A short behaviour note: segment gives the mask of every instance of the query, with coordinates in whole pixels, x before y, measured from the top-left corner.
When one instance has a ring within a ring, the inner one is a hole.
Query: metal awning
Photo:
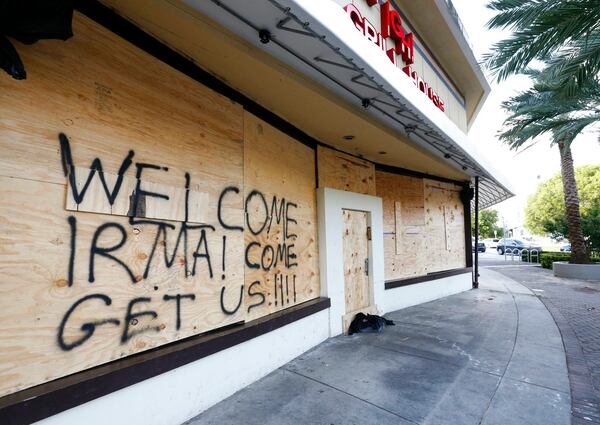
[[[453,122],[433,105],[400,70],[387,59],[375,45],[367,40],[358,32],[341,7],[332,1],[296,0],[183,0],[186,4],[206,15],[233,32],[320,83],[346,100],[360,105],[378,121],[402,135],[414,145],[423,149],[471,177],[479,176],[480,208],[486,208],[513,196],[510,186]],[[262,42],[258,35],[262,29]]]

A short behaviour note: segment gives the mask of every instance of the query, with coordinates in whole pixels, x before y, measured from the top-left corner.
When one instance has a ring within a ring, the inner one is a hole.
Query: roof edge
[[[478,102],[471,115],[467,117],[467,125],[469,129],[477,116],[491,91],[491,87],[480,65],[475,56],[468,37],[456,10],[451,0],[434,0],[437,7],[451,32],[461,48],[466,59],[482,87],[483,93]]]

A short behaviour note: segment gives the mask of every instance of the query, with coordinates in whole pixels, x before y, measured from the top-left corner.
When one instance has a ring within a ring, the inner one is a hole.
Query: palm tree
[[[491,0],[486,7],[498,12],[488,23],[489,28],[509,28],[513,30],[510,37],[495,44],[491,53],[483,57],[486,65],[500,81],[512,74],[524,72],[535,59],[550,64],[548,71],[561,86],[559,93],[572,95],[588,81],[597,78],[600,71],[600,0]]]
[[[527,149],[539,141],[538,137],[548,133],[551,137],[551,143],[559,148],[561,159],[561,170],[569,240],[572,246],[571,263],[588,263],[589,258],[582,230],[579,206],[579,199],[571,153],[571,144],[582,131],[600,121],[600,85],[596,79],[588,79],[575,95],[566,97],[562,94],[560,83],[556,80],[552,69],[530,70],[525,71],[533,80],[533,87],[505,101],[502,106],[510,115],[504,122],[505,128],[498,136],[513,149]]]
[[[598,78],[600,71],[600,0],[491,0],[487,7],[499,13],[487,23],[489,28],[512,29],[512,35],[494,45],[491,52],[483,60],[499,81],[515,73],[528,73],[534,80],[533,88],[510,99],[502,105],[511,114],[504,124],[509,128],[500,134],[500,138],[516,149],[535,143],[538,136],[549,132],[553,144],[559,147],[561,158],[561,169],[569,234],[572,247],[571,262],[582,263],[589,261],[581,228],[579,201],[570,147],[574,139],[586,128],[600,121],[599,89]],[[545,65],[544,71],[527,71],[534,61],[542,61]]]

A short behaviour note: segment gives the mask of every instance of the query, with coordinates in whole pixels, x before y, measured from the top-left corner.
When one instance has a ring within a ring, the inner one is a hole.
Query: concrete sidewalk
[[[536,267],[513,266],[495,268],[496,271],[521,283],[531,289],[551,313],[560,330],[566,353],[571,391],[572,424],[600,425],[600,326],[600,282],[587,281],[555,277],[552,271]]]
[[[190,424],[437,424],[527,424],[554,425],[570,423],[570,406],[569,384],[562,340],[554,321],[544,306],[528,289],[511,279],[489,269],[481,269],[480,288],[432,302],[394,312],[386,315],[397,323],[395,327],[388,327],[383,334],[364,334],[332,338],[191,420]]]

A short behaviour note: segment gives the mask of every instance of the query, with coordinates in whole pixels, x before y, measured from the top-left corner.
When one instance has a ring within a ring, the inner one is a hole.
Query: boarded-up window
[[[318,296],[314,152],[244,112],[241,106],[167,67],[76,12],[74,19],[74,38],[68,42],[52,41],[19,47],[30,77],[25,81],[0,78],[0,274],[2,305],[0,313],[0,396],[167,343],[272,312]],[[250,242],[270,247],[281,262],[270,268],[271,259]],[[282,282],[286,297],[274,299],[274,278]],[[267,213],[253,209],[263,198],[267,204]],[[270,227],[259,231],[268,217]],[[247,233],[250,225],[257,235]]]
[[[377,171],[376,176],[377,195],[383,198],[384,222],[384,259],[386,280],[392,280],[425,275],[433,272],[465,267],[464,209],[460,196],[460,187],[453,184]]]
[[[245,175],[247,224],[245,229],[246,255],[246,269],[245,280],[248,291],[246,305],[249,320],[319,296],[319,286],[317,244],[315,175],[314,168],[314,150],[292,139],[251,114],[247,112],[244,116],[245,130]]]
[[[375,180],[375,168],[372,162],[328,148],[322,146],[318,146],[318,165],[319,187],[325,187],[352,192],[372,195],[376,195]]]

